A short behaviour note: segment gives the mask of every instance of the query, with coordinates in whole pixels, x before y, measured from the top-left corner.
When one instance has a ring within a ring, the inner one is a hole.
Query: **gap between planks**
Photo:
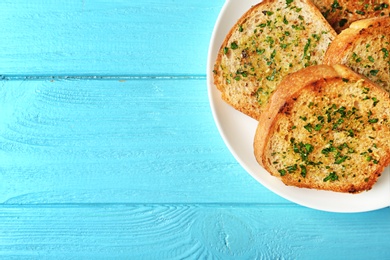
[[[44,203],[14,204],[0,203],[0,209],[15,208],[98,208],[105,207],[103,208],[112,207],[172,207],[205,208],[259,208],[282,207],[310,209],[297,204],[288,202],[284,203],[167,203],[169,202],[163,203],[113,203]]]
[[[0,75],[0,81],[9,81],[16,80],[14,81],[27,80],[35,81],[58,80],[124,80],[122,81],[131,80],[205,80],[207,77],[204,75],[29,75],[25,76],[21,75]]]

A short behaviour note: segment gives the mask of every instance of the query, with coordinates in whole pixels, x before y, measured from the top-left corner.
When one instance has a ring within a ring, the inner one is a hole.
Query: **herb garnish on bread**
[[[322,63],[324,54],[329,44],[336,36],[335,32],[312,2],[308,0],[264,0],[245,13],[231,29],[220,48],[214,68],[214,83],[221,93],[224,100],[236,109],[258,120],[268,100],[284,76],[305,67]]]
[[[271,98],[267,108],[267,112],[262,114],[257,129],[254,142],[254,150],[257,161],[269,172],[282,180],[285,184],[300,187],[343,192],[355,193],[370,189],[390,162],[390,94],[377,85],[343,65],[320,65],[306,68],[285,77]]]
[[[343,64],[349,67],[356,72],[364,75],[390,92],[390,17],[384,18],[374,18],[357,21],[351,24],[350,28],[346,29],[339,34],[330,45],[327,51],[323,62],[330,65],[333,64]]]
[[[318,7],[321,12],[328,21],[333,28],[339,33],[346,28],[347,28],[355,21],[368,18],[379,17],[389,17],[390,9],[390,1],[388,0],[381,1],[375,0],[358,0],[360,1],[352,0],[312,0],[314,4]]]

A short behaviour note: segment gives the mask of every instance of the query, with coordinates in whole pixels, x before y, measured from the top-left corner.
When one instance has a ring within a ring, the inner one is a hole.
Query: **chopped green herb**
[[[307,152],[307,153],[311,153],[314,149],[314,147],[310,144],[305,144],[305,148]]]
[[[337,0],[334,0],[333,4],[331,6],[332,10],[331,8],[331,12],[335,12],[337,8],[338,9],[342,9]]]
[[[316,131],[320,131],[322,129],[323,125],[321,124],[316,124],[314,128]]]
[[[246,71],[244,71],[240,69],[238,70],[237,70],[236,74],[241,75],[244,77],[247,77],[248,76],[248,72]]]
[[[272,47],[275,41],[272,37],[268,36],[267,36],[265,40],[266,42],[270,44],[271,48]]]
[[[330,146],[326,148],[324,148],[321,152],[321,153],[327,156],[330,152],[332,152],[336,151],[336,149],[333,145],[334,141],[332,140],[330,140],[328,145]]]
[[[276,50],[274,49],[270,56],[270,59],[273,60],[275,58],[276,54]]]
[[[342,118],[339,118],[338,120],[333,126],[332,130],[334,130],[338,128],[344,121]]]
[[[338,113],[343,117],[347,116],[346,115],[346,107],[343,106],[341,107],[337,110],[336,109],[335,113]]]
[[[307,173],[307,169],[305,165],[300,165],[301,171],[301,176],[305,178]]]
[[[283,22],[283,23],[287,25],[289,23],[285,16],[284,15]]]
[[[295,165],[289,166],[286,168],[289,173],[291,173],[297,170],[297,164],[293,164]]]
[[[316,34],[312,34],[312,36],[315,40],[319,41],[321,37],[320,35]]]
[[[307,162],[308,156],[314,149],[313,145],[312,145],[308,143],[304,144],[305,143],[301,142],[297,144],[294,139],[293,138],[289,140],[291,141],[293,147],[293,151],[300,154],[301,158],[304,162]]]
[[[332,119],[330,115],[330,113],[326,113],[327,117],[327,122],[330,123]]]
[[[308,53],[307,53],[311,43],[311,41],[310,37],[307,41],[307,42],[304,47],[304,51],[302,60],[303,58],[304,60],[307,56],[308,58]]]
[[[350,158],[348,156],[344,155],[345,156],[337,157],[335,160],[335,164],[340,164],[344,162],[347,158]]]
[[[274,81],[276,72],[276,69],[274,69],[272,74],[266,77],[267,80],[270,81]]]
[[[389,57],[389,53],[387,49],[386,48],[382,48],[381,50],[384,54],[383,58],[385,58]]]
[[[368,114],[368,118],[371,117],[372,113],[373,114],[371,110],[369,110],[367,114]]]
[[[280,46],[282,49],[286,49],[288,46],[288,44],[282,44]]]
[[[292,25],[292,28],[296,30],[305,30],[305,29],[304,25],[300,24],[301,25],[294,25],[296,24]]]
[[[224,47],[224,54],[227,54],[229,49],[228,47]]]
[[[338,180],[338,177],[336,173],[335,172],[331,172],[328,176],[323,179],[324,182],[330,181],[334,181]]]
[[[282,169],[277,171],[280,173],[280,176],[284,176],[286,174],[286,170]]]
[[[344,143],[340,145],[337,147],[340,151],[341,150],[345,148],[349,148],[347,144],[348,143]]]
[[[374,76],[376,76],[378,74],[379,70],[370,70],[370,74]]]
[[[329,148],[324,148],[321,152],[322,154],[327,155],[331,152],[333,152],[337,149],[334,147],[327,147]]]
[[[313,129],[312,125],[310,123],[304,126],[304,128],[310,133],[312,133],[312,129]]]
[[[265,51],[265,49],[256,49],[257,54],[263,54]]]
[[[374,97],[371,99],[375,102],[373,102],[373,106],[375,107],[379,101],[376,97]]]
[[[388,4],[384,3],[383,3],[379,5],[374,8],[375,11],[384,10],[382,9],[388,8]]]

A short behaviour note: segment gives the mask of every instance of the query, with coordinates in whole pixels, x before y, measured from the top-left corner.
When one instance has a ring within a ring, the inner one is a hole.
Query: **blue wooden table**
[[[274,194],[257,182],[238,164],[225,145],[214,123],[208,99],[206,77],[207,50],[214,25],[225,0],[204,1],[150,0],[139,1],[119,0],[80,0],[54,1],[1,0],[0,5],[0,240],[0,258],[73,259],[305,259],[321,258],[390,259],[390,208],[355,214],[328,213],[299,206]]]

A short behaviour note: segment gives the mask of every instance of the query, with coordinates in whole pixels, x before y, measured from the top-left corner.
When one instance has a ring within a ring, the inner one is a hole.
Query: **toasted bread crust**
[[[295,0],[287,4],[285,0],[264,0],[246,12],[231,29],[220,48],[214,67],[214,84],[220,90],[223,100],[238,110],[253,118],[258,120],[275,88],[285,75],[305,67],[322,63],[325,50],[337,34],[323,17],[316,7],[308,0]]]
[[[374,18],[357,21],[351,24],[350,28],[346,29],[339,34],[330,45],[325,55],[324,63],[329,65],[336,64],[343,64],[349,67],[356,72],[367,77],[390,92],[390,17],[384,18]]]
[[[318,7],[321,12],[338,34],[350,26],[350,24],[356,21],[369,18],[380,17],[389,17],[390,11],[390,0],[361,0],[357,1],[345,0],[312,0],[314,4]]]
[[[322,65],[307,68],[287,76],[281,83],[269,102],[266,113],[261,116],[254,140],[254,150],[257,161],[269,172],[282,180],[285,184],[299,187],[344,192],[355,193],[371,189],[385,168],[390,162],[390,141],[388,137],[390,133],[390,94],[369,80],[355,73],[347,67],[341,65],[329,66]]]

